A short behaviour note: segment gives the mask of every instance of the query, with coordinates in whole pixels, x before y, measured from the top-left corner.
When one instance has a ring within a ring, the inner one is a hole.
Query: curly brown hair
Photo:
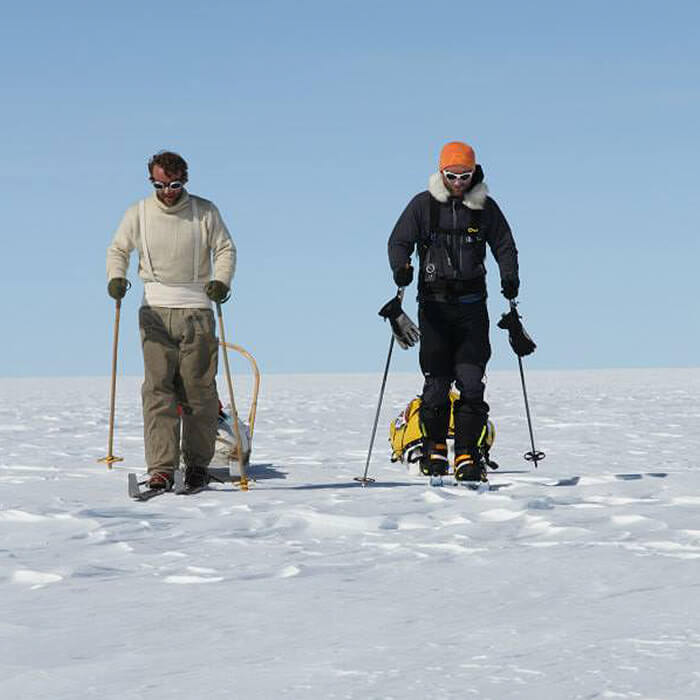
[[[148,164],[149,177],[152,178],[154,166],[160,166],[169,177],[180,177],[183,181],[187,181],[188,177],[188,166],[186,161],[178,154],[174,152],[164,150],[157,153],[149,159]]]

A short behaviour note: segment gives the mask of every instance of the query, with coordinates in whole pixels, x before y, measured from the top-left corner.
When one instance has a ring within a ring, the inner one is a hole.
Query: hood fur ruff
[[[485,183],[481,182],[465,193],[463,200],[463,204],[468,208],[474,210],[480,210],[484,208],[488,193],[488,189]],[[438,201],[443,203],[447,201],[450,195],[449,191],[444,185],[441,174],[438,172],[432,174],[429,179],[428,189],[431,195]]]

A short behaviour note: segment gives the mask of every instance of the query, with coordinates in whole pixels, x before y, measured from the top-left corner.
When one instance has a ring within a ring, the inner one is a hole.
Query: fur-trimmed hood
[[[464,194],[463,203],[467,208],[474,210],[482,210],[484,208],[488,194],[488,188],[484,182],[480,182]],[[433,198],[442,203],[447,202],[451,194],[444,184],[441,173],[437,172],[431,175],[429,179],[428,191]]]

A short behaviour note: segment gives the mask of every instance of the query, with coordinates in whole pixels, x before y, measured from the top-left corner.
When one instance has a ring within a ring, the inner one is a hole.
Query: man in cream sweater
[[[236,248],[216,206],[211,202],[187,192],[188,167],[184,159],[176,153],[163,151],[152,157],[147,165],[154,195],[133,205],[126,211],[107,253],[108,294],[116,299],[123,298],[129,286],[126,277],[131,252],[136,248],[139,258],[139,274],[144,284],[144,294],[139,316],[145,375],[142,391],[145,449],[150,488],[170,489],[180,458],[180,436],[182,423],[182,456],[186,465],[185,480],[189,487],[200,487],[208,482],[207,467],[214,453],[219,403],[216,386],[218,347],[211,301],[221,303],[227,300],[236,262]]]

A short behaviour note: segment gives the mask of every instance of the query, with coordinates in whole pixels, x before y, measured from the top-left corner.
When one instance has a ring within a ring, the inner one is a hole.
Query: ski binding
[[[455,479],[451,476],[430,476],[430,487],[457,487],[466,488],[481,494],[492,490],[496,490],[499,486],[493,486],[487,481],[460,481]]]
[[[134,473],[128,473],[128,492],[130,497],[135,500],[142,501],[146,501],[152,498],[160,495],[166,492],[168,489],[151,489],[149,488],[141,490],[137,475]]]
[[[187,485],[184,478],[184,470],[179,469],[174,472],[174,491],[176,495],[191,495],[207,489],[208,485],[205,484],[197,487],[192,487]]]

